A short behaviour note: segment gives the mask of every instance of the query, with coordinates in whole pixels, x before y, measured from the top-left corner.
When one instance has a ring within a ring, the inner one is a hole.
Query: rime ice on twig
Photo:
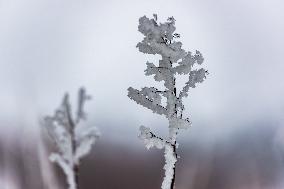
[[[80,159],[85,156],[90,152],[92,146],[100,134],[96,127],[83,124],[86,118],[86,114],[84,111],[84,106],[85,102],[91,98],[86,92],[84,88],[80,88],[78,95],[78,105],[75,120],[73,117],[69,100],[69,95],[65,94],[61,105],[55,112],[54,116],[46,116],[44,119],[44,125],[56,145],[58,152],[52,153],[49,158],[52,162],[56,162],[60,166],[64,172],[70,189],[78,189],[78,171],[79,167]]]
[[[158,147],[156,148],[160,149],[164,148],[166,144],[170,143],[164,139],[163,139],[160,137],[158,137],[151,132],[150,128],[148,128],[144,126],[140,126],[140,131],[139,138],[144,141],[146,148],[149,149],[152,147]]]
[[[202,55],[198,50],[194,54],[190,52],[186,52],[182,47],[182,43],[175,39],[180,38],[180,34],[175,33],[175,20],[172,16],[164,23],[158,23],[158,18],[155,13],[152,20],[144,16],[139,19],[138,31],[144,35],[144,39],[136,45],[139,51],[146,54],[161,55],[158,65],[150,62],[146,62],[147,67],[144,74],[147,76],[153,75],[155,80],[159,82],[163,81],[166,90],[159,90],[153,87],[145,87],[140,90],[135,89],[131,87],[128,88],[128,97],[137,103],[151,110],[155,113],[165,116],[169,122],[169,135],[167,139],[156,136],[150,129],[144,126],[140,127],[140,133],[139,138],[144,141],[146,147],[148,148],[155,147],[159,149],[165,148],[165,159],[166,163],[164,167],[165,171],[165,176],[162,185],[162,189],[173,189],[175,181],[175,164],[177,160],[177,154],[176,152],[177,144],[176,140],[179,129],[188,129],[191,125],[189,118],[183,118],[184,106],[182,102],[183,98],[187,96],[190,88],[195,88],[196,84],[203,82],[208,72],[204,68],[196,69],[192,68],[196,65],[201,65],[204,60]],[[188,79],[181,91],[177,94],[176,83],[176,76],[181,74],[188,75]],[[165,107],[161,104],[162,98],[166,98],[166,105]]]

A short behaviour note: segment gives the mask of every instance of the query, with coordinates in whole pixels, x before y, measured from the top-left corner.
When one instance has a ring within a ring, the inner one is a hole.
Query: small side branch
[[[189,78],[185,85],[180,93],[178,98],[181,99],[188,96],[188,92],[190,88],[195,88],[197,83],[202,83],[206,77],[207,74],[208,76],[208,71],[203,68],[200,69],[191,71],[190,70],[189,77]]]
[[[155,147],[159,149],[165,148],[165,155],[164,153],[165,161],[165,167],[164,165],[165,174],[162,185],[162,189],[172,189],[174,188],[175,178],[175,166],[177,159],[177,155],[176,148],[177,144],[175,141],[173,144],[169,141],[160,137],[155,135],[150,129],[144,126],[140,126],[140,133],[139,137],[144,143],[147,149],[150,149],[151,147]]]
[[[136,102],[136,103],[141,105],[151,110],[155,113],[162,115],[167,115],[167,109],[151,100],[144,95],[138,90],[135,89],[131,87],[129,87],[128,90],[128,97]]]
[[[139,137],[144,143],[147,149],[150,149],[151,147],[155,147],[159,149],[160,149],[164,148],[166,144],[170,144],[170,142],[162,138],[157,136],[151,132],[150,128],[144,126],[140,126],[140,132]]]

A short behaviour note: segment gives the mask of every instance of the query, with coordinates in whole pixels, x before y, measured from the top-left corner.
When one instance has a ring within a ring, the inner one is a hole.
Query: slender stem
[[[175,183],[176,172],[176,168],[175,167],[176,163],[175,162],[173,169],[173,173],[174,171],[171,183],[171,185],[170,189],[174,189]],[[176,147],[176,141],[175,144],[173,146],[173,152],[176,158],[177,158]]]
[[[175,131],[175,133],[172,139],[171,138],[172,142],[172,147],[173,153],[176,159],[177,159],[176,144],[176,139],[177,131]],[[173,168],[173,177],[172,177],[170,189],[174,189],[175,185],[176,171],[176,163],[174,163],[172,170]],[[176,79],[173,75],[173,83],[174,89],[173,87],[173,92],[175,96],[176,97],[177,97],[176,80]],[[177,105],[175,102],[174,107],[174,117],[177,117]],[[170,61],[171,62],[171,66],[172,66],[172,62]]]
[[[76,187],[76,189],[79,189],[79,165],[80,164],[77,163],[73,164],[73,166],[74,180]],[[73,127],[71,134],[72,146],[72,153],[74,157],[76,150],[76,143],[74,129]]]
[[[76,185],[76,189],[79,189],[79,165],[75,164],[73,167],[74,175],[75,178],[74,179]]]
[[[76,146],[75,129],[76,125],[75,124],[72,117],[70,108],[67,108],[67,114],[68,120],[70,127],[71,144],[72,151],[72,155],[74,158],[76,151]],[[75,165],[74,162],[72,162],[73,166],[74,180],[76,189],[79,189],[79,165],[76,161]]]

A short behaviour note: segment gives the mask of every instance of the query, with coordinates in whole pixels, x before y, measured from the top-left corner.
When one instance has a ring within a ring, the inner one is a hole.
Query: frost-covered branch
[[[139,138],[144,141],[144,143],[147,149],[149,149],[153,147],[155,147],[159,149],[165,148],[165,152],[164,157],[165,155],[166,164],[164,165],[165,175],[162,185],[162,188],[170,188],[172,179],[174,174],[172,167],[174,167],[177,160],[177,156],[173,149],[175,148],[175,144],[171,144],[171,142],[164,139],[160,137],[158,137],[154,134],[151,132],[150,128],[148,128],[144,126],[140,126],[140,132]]]
[[[176,39],[180,38],[180,34],[175,33],[175,20],[173,17],[169,17],[167,21],[163,23],[158,23],[158,18],[156,14],[154,14],[152,20],[144,16],[139,19],[138,31],[144,35],[144,39],[136,45],[139,51],[146,54],[161,55],[158,65],[148,62],[146,63],[147,67],[144,75],[149,76],[153,75],[155,80],[164,83],[165,89],[163,90],[159,90],[153,87],[145,87],[140,90],[135,89],[131,87],[128,90],[128,97],[133,100],[138,104],[147,108],[158,114],[163,115],[168,119],[168,138],[166,139],[159,137],[151,132],[150,128],[142,126],[141,125],[139,138],[145,143],[146,148],[155,147],[159,149],[165,148],[165,164],[164,168],[165,172],[165,176],[162,185],[162,189],[173,189],[175,182],[175,166],[177,159],[177,143],[176,141],[178,133],[181,129],[188,129],[191,125],[189,118],[183,118],[183,112],[185,108],[182,102],[182,99],[187,96],[190,88],[195,88],[196,84],[202,82],[206,77],[207,71],[202,68],[193,70],[194,65],[198,66],[202,64],[204,60],[202,54],[198,51],[193,54],[182,49],[182,43]],[[180,74],[189,75],[189,78],[182,90],[178,92],[176,87],[177,75],[182,75]],[[163,97],[166,101],[166,107],[162,106],[161,104]]]
[[[78,93],[78,102],[77,115],[76,120],[77,124],[80,120],[85,120],[87,115],[84,110],[84,106],[86,101],[89,100],[91,100],[91,96],[86,94],[86,90],[83,88],[81,88]]]
[[[160,137],[159,137],[152,133],[152,130],[151,132],[150,128],[144,126],[140,126],[140,131],[139,138],[144,141],[144,143],[147,149],[149,149],[153,147],[160,149],[164,148],[166,144],[170,144],[170,142]]]
[[[187,97],[188,95],[189,88],[195,88],[197,83],[202,83],[206,77],[206,76],[208,73],[205,69],[201,68],[202,69],[194,70],[189,72],[189,79],[186,83],[179,95],[179,97],[180,99],[184,97]]]
[[[156,97],[158,96],[151,96],[145,92],[145,89],[143,92],[143,88],[141,91],[135,89],[131,87],[129,87],[128,90],[128,97],[136,102],[136,103],[141,105],[151,110],[155,113],[162,115],[166,115],[167,113],[167,109],[161,105],[160,106],[160,102],[159,98]]]
[[[49,159],[53,162],[57,163],[62,169],[66,176],[66,179],[70,189],[78,189],[79,170],[79,166],[80,160],[90,152],[92,146],[98,138],[100,134],[96,127],[92,126],[88,126],[82,122],[86,120],[86,114],[84,111],[84,106],[86,101],[90,99],[90,95],[86,95],[85,88],[80,88],[78,95],[78,105],[76,115],[76,119],[74,119],[72,114],[71,105],[69,101],[69,95],[65,94],[61,105],[55,112],[53,116],[46,116],[44,119],[44,125],[52,139],[55,143],[57,148],[57,152],[51,154]]]

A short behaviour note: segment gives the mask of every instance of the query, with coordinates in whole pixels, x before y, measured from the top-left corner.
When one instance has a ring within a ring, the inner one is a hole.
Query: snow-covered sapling
[[[60,166],[64,172],[70,189],[78,189],[79,179],[79,165],[81,158],[87,155],[90,151],[92,146],[98,138],[100,134],[97,128],[93,126],[88,126],[83,123],[86,119],[86,114],[84,111],[84,106],[86,101],[92,99],[86,92],[84,88],[80,88],[78,95],[78,105],[76,114],[74,116],[71,110],[71,106],[69,100],[69,96],[67,93],[65,94],[61,105],[55,112],[53,116],[46,116],[44,119],[44,125],[52,139],[55,143],[57,148],[57,152],[51,154],[49,158],[52,162],[56,162]]]
[[[164,189],[173,189],[175,184],[175,166],[177,159],[177,143],[176,141],[178,133],[181,129],[186,129],[190,127],[191,123],[188,118],[184,118],[183,114],[184,108],[185,110],[182,100],[189,95],[188,94],[190,88],[195,88],[196,84],[203,82],[208,72],[202,68],[197,69],[195,65],[199,65],[203,63],[203,58],[201,53],[197,51],[193,54],[182,49],[182,43],[176,40],[180,35],[175,33],[175,20],[172,16],[164,23],[157,23],[157,14],[154,14],[154,18],[150,19],[144,16],[139,19],[138,31],[144,35],[144,39],[136,45],[141,53],[156,55],[160,55],[161,57],[157,66],[153,63],[147,61],[147,67],[145,71],[145,76],[153,75],[156,81],[164,81],[165,90],[160,90],[153,87],[145,87],[140,90],[135,89],[131,87],[128,88],[128,97],[137,103],[151,110],[155,113],[165,116],[168,120],[169,125],[168,126],[169,130],[167,139],[160,137],[155,134],[148,128],[144,126],[140,127],[140,133],[139,137],[143,140],[147,148],[155,147],[159,149],[165,148],[165,167],[164,165],[165,174],[161,188]],[[188,75],[188,80],[180,91],[177,91],[176,84],[176,75]],[[166,99],[166,105],[162,105],[162,98]]]

